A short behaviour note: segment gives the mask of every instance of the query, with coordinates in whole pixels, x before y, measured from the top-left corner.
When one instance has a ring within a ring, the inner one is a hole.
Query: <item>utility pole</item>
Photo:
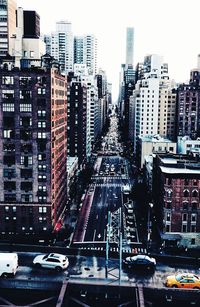
[[[119,286],[121,283],[121,279],[122,263],[122,208],[120,207],[119,222]]]
[[[106,244],[106,254],[105,269],[105,277],[107,280],[108,276],[108,265],[109,249],[110,233],[110,211],[108,211],[108,218],[107,229]]]

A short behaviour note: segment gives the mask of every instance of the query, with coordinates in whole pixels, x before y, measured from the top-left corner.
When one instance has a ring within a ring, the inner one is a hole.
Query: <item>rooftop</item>
[[[160,166],[160,168],[163,173],[172,174],[199,174],[200,176],[200,165],[198,169],[184,168],[185,167],[181,168],[168,167]]]
[[[169,143],[173,143],[172,141],[166,138],[162,137],[159,135],[147,135],[145,136],[140,136],[141,141],[144,142],[153,142],[157,143],[162,142]]]

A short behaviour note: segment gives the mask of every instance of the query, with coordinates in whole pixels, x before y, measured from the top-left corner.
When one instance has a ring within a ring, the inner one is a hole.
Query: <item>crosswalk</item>
[[[118,180],[123,179],[128,179],[128,176],[126,175],[122,175],[118,176],[92,176],[92,179],[94,180],[98,180],[113,179],[120,179]]]
[[[107,186],[112,187],[122,187],[123,184],[121,183],[97,183],[96,186],[99,187],[109,187]]]
[[[127,247],[126,248],[122,248],[122,252],[124,253],[133,254],[146,254],[147,252],[146,248],[139,247],[135,248]],[[80,249],[85,250],[90,250],[101,251],[105,251],[105,247],[96,247],[90,246],[92,247],[86,246],[88,247],[80,247]],[[110,252],[114,252],[118,253],[119,252],[119,248],[117,247],[110,247],[109,250]]]

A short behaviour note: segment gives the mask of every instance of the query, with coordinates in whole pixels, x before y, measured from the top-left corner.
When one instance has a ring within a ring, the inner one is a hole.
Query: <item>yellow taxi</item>
[[[188,273],[179,273],[177,274],[168,276],[165,281],[165,286],[173,288],[185,288],[196,289],[200,289],[200,277],[194,274]]]

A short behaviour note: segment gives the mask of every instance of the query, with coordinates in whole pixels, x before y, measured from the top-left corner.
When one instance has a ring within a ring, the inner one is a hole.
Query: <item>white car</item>
[[[68,258],[64,255],[55,253],[51,253],[49,254],[45,254],[39,255],[34,258],[33,263],[36,268],[44,267],[45,268],[55,269],[58,273],[59,272],[66,269],[68,267],[69,263]]]

